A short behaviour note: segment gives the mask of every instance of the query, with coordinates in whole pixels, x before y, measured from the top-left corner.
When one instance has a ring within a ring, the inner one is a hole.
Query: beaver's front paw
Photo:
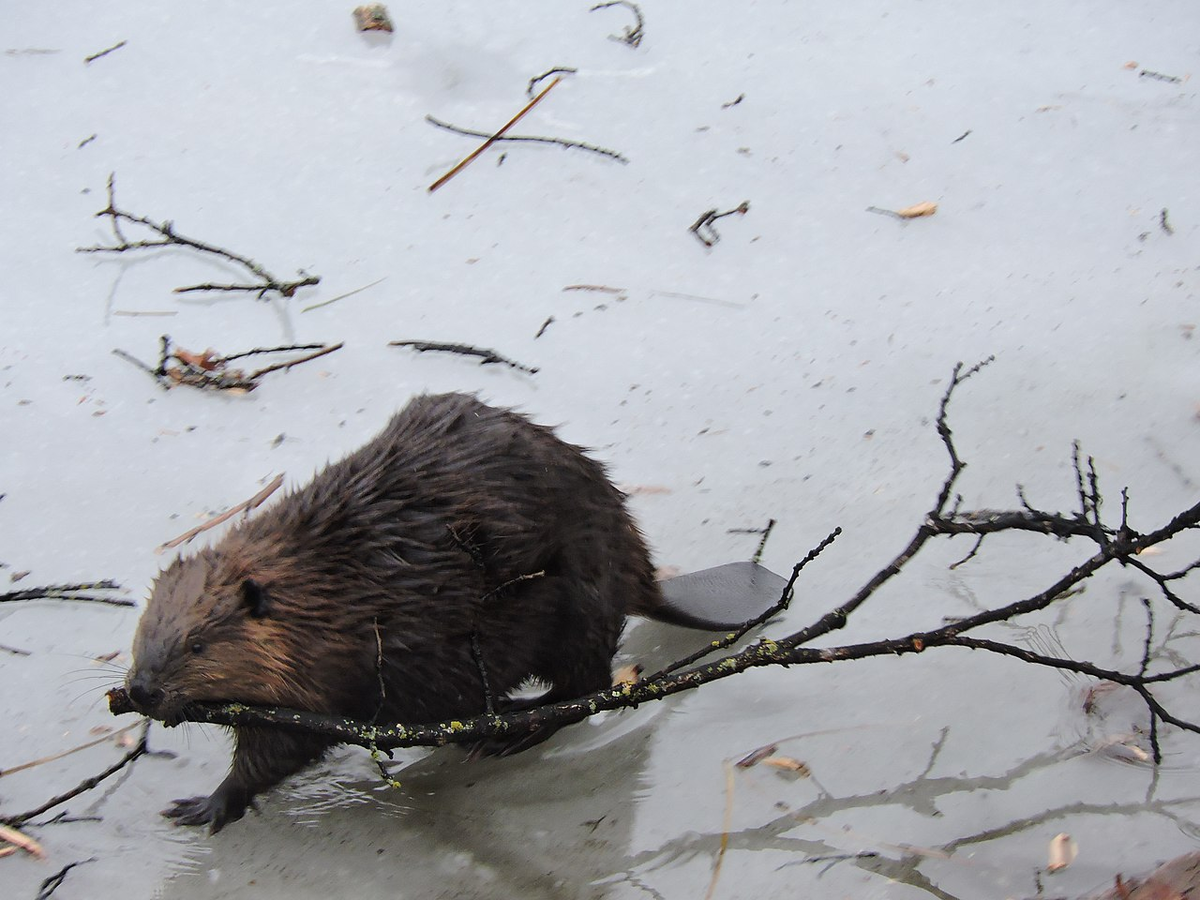
[[[172,820],[175,824],[191,826],[208,825],[211,834],[216,834],[227,824],[243,817],[247,804],[243,801],[239,801],[228,792],[219,788],[211,796],[205,797],[201,796],[175,800],[170,807],[162,811],[162,815]]]

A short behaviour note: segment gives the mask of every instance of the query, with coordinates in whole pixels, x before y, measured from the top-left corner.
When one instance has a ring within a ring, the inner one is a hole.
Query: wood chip
[[[811,775],[810,769],[804,762],[790,757],[778,756],[770,756],[761,760],[761,765],[770,766],[781,770],[795,773],[803,777],[807,777]]]
[[[937,212],[938,206],[935,202],[926,201],[897,211],[896,214],[902,218],[909,219],[913,218],[930,216]]]
[[[37,841],[21,832],[7,826],[0,825],[0,839],[23,850],[39,859],[45,859],[46,855],[44,849]]]
[[[1049,861],[1047,867],[1047,872],[1054,873],[1067,868],[1075,859],[1078,853],[1077,843],[1066,833],[1060,833],[1051,840],[1049,846]]]

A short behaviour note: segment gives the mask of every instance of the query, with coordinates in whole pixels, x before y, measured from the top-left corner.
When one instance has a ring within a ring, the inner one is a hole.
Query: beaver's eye
[[[204,646],[202,642],[198,640],[191,642],[190,649],[193,654],[200,654],[204,651]]]

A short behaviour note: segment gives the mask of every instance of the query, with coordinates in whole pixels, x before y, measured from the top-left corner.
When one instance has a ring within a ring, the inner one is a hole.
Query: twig
[[[1160,213],[1159,222],[1161,229],[1167,234],[1172,236],[1175,232],[1169,221],[1169,214],[1168,209],[1164,207]]]
[[[0,824],[0,840],[12,846],[23,850],[38,859],[45,859],[46,855],[44,849],[38,841],[16,829]]]
[[[552,82],[532,99],[515,115],[474,151],[458,163],[428,187],[428,192],[432,193],[442,186],[489,148],[494,143],[498,140],[515,124],[538,104],[561,80],[561,76],[556,76]]]
[[[567,148],[579,149],[605,156],[613,159],[623,164],[628,164],[628,158],[616,151],[583,142],[553,137],[518,135],[491,136],[486,132],[463,128],[440,120],[431,115],[426,115],[426,121],[433,125],[461,135],[475,137],[492,138],[494,142],[530,142],[555,144]]]
[[[776,519],[770,518],[766,527],[761,529],[745,528],[738,528],[728,529],[726,533],[733,534],[755,534],[760,535],[760,541],[750,561],[754,563],[759,563],[767,540],[776,523]]]
[[[1139,73],[1139,78],[1148,78],[1155,80],[1173,83],[1182,83],[1183,79],[1182,77],[1170,75],[1145,69],[1142,69]]]
[[[962,141],[972,133],[972,129],[968,129],[968,130],[958,137],[954,139],[951,143],[954,144],[958,143]]]
[[[97,582],[53,585],[19,590],[0,594],[0,602],[8,602],[47,599],[101,603],[114,606],[131,607],[136,605],[133,601],[119,598],[83,594],[78,592],[99,590],[97,591],[119,590],[121,585],[111,580],[103,580]]]
[[[253,372],[247,379],[251,382],[255,382],[261,377],[274,371],[286,371],[292,367],[321,357],[341,349],[345,344],[341,342],[334,345],[323,346],[311,353],[298,358],[271,365]],[[248,351],[251,352],[276,352],[287,349],[301,349],[297,348],[278,348],[266,351]]]
[[[119,729],[105,736],[64,751],[37,759],[5,769],[0,770],[0,777],[8,776],[18,772],[61,759],[65,757],[110,741],[138,727],[143,723],[137,722]]]
[[[719,212],[715,209],[706,210],[688,229],[707,247],[711,247],[721,239],[714,226],[717,220],[735,214],[744,214],[749,211],[749,201],[744,201],[738,206],[725,212]]]
[[[631,10],[636,20],[636,25],[632,28],[625,26],[621,35],[609,35],[610,39],[625,43],[634,48],[639,46],[644,36],[644,19],[639,7],[629,0],[612,0],[592,6],[589,12],[591,12],[615,6],[622,6]]]
[[[237,393],[251,391],[258,387],[261,378],[270,373],[287,369],[339,350],[345,345],[340,342],[334,345],[316,344],[291,345],[268,348],[259,348],[223,356],[210,349],[200,352],[189,351],[180,347],[173,348],[170,335],[162,335],[160,358],[158,367],[151,367],[124,350],[114,349],[112,353],[150,374],[165,390],[181,385],[202,389]],[[252,355],[296,351],[301,350],[315,351],[303,356],[270,365],[248,373],[230,366],[230,362]]]
[[[86,779],[74,788],[49,800],[35,809],[13,816],[0,816],[0,823],[16,827],[56,806],[61,804],[91,789],[147,752],[147,736],[151,719],[147,719],[142,723],[143,729],[138,743],[118,761],[95,776]]]
[[[156,222],[144,216],[139,216],[118,208],[115,203],[115,173],[111,173],[107,183],[108,205],[94,217],[108,217],[117,243],[113,245],[97,245],[75,248],[78,253],[118,253],[132,250],[179,246],[186,247],[224,259],[242,266],[258,278],[260,282],[251,284],[206,284],[175,288],[176,293],[207,290],[251,292],[257,294],[260,300],[273,291],[286,298],[293,296],[299,288],[319,284],[320,278],[302,273],[302,278],[287,282],[281,281],[252,259],[217,246],[205,243],[177,233],[171,221]],[[142,226],[161,236],[162,240],[147,240],[129,241],[121,230],[121,221]]]
[[[159,553],[188,542],[198,535],[226,521],[238,513],[244,511],[248,512],[253,510],[263,503],[268,497],[283,484],[284,474],[280,473],[267,485],[252,497],[234,506],[215,517],[181,535],[159,546],[154,552]]]
[[[84,58],[85,64],[89,64],[127,45],[127,40],[121,40],[120,42],[104,50]]]
[[[574,74],[578,72],[578,69],[573,67],[554,67],[539,75],[531,78],[527,86],[527,96],[533,96],[534,89],[538,83],[553,75],[560,74]]]
[[[554,316],[550,315],[543,323],[535,335],[535,340],[541,337],[547,329],[555,320]]]
[[[494,364],[503,364],[532,375],[538,372],[540,368],[523,365],[499,354],[492,350],[456,343],[450,343],[411,340],[407,341],[390,341],[388,346],[410,347],[420,352],[432,351],[452,353],[480,358],[481,365]]]
[[[306,312],[327,306],[373,287],[386,280],[387,275],[369,284],[334,297],[328,300],[307,306],[302,308],[301,312]]]
[[[47,900],[63,882],[67,873],[75,867],[96,861],[96,857],[92,857],[87,859],[69,863],[53,875],[47,878],[41,883],[40,888],[35,900]]]
[[[704,900],[711,900],[714,895],[729,842],[729,836],[732,826],[735,781],[734,776],[734,768],[727,759],[723,765],[725,777],[725,790],[726,798],[722,830],[717,857],[714,862],[710,883]]]

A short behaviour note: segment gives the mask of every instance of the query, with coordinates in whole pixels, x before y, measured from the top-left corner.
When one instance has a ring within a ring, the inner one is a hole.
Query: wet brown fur
[[[136,634],[128,687],[133,701],[149,714],[173,723],[188,701],[229,701],[279,706],[379,721],[430,722],[482,713],[488,701],[473,644],[478,646],[494,700],[502,709],[506,695],[530,678],[550,686],[545,701],[576,697],[609,685],[611,660],[627,613],[653,614],[662,601],[644,541],[600,464],[517,413],[488,406],[467,395],[449,394],[417,397],[370,443],[319,473],[312,482],[231,531],[217,546],[175,561],[159,576]],[[253,797],[321,756],[331,743],[321,738],[268,729],[238,728],[231,773],[211,796],[179,801],[165,813],[183,824],[209,824],[214,831],[240,816]],[[487,749],[513,753],[546,736],[541,734]]]

